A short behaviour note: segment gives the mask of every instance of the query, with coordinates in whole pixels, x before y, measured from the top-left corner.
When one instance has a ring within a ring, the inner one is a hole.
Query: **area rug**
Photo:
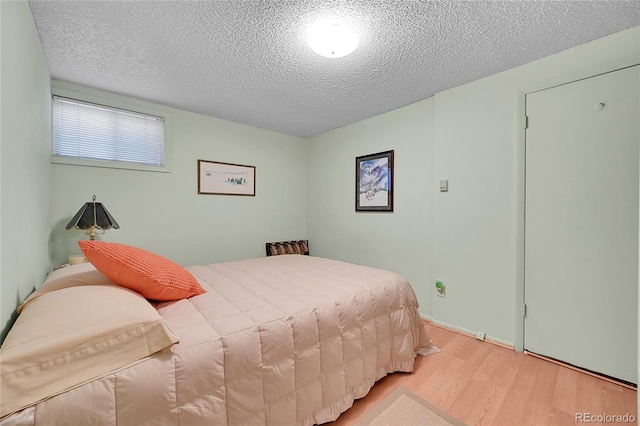
[[[396,426],[400,425],[407,426],[417,425],[442,426],[465,426],[465,424],[457,419],[408,390],[407,388],[400,386],[384,399],[361,419],[355,426],[363,426],[367,425],[376,426]]]

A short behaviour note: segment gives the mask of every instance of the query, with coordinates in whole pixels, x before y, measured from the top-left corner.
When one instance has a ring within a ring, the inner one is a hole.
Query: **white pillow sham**
[[[60,276],[49,278],[45,285],[21,305],[21,312],[0,349],[1,370],[0,375],[0,387],[2,394],[0,401],[0,417],[6,416],[43,400],[124,367],[171,346],[179,341],[164,319],[146,299],[134,292],[116,285],[89,284],[96,276],[90,273],[87,279],[78,279],[77,275],[66,283]]]
[[[116,285],[97,270],[92,264],[86,263],[71,265],[54,271],[48,275],[41,286],[27,298],[24,301],[17,309],[18,314],[31,301],[44,293],[75,286],[96,285]]]

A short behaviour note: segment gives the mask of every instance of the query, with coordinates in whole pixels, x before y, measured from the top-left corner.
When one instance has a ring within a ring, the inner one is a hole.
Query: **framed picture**
[[[393,184],[394,162],[394,150],[374,154],[356,157],[356,176],[355,211],[393,212]]]
[[[255,166],[250,166],[219,162],[202,160],[198,160],[198,194],[236,195],[249,196],[255,196],[255,178],[256,170]]]

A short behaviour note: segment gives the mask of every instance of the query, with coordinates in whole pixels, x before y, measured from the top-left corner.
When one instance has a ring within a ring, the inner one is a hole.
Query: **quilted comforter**
[[[357,399],[366,395],[375,382],[390,372],[412,372],[416,353],[425,354],[432,348],[418,311],[415,294],[405,279],[396,273],[317,257],[286,255],[200,266],[189,268],[208,292],[186,300],[158,303],[156,308],[179,337],[180,342],[167,350],[39,403],[4,419],[2,426],[17,424],[184,425],[264,424],[277,425],[312,425],[334,420]]]

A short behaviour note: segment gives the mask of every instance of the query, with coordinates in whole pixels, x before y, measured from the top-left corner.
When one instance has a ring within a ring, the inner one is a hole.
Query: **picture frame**
[[[355,174],[356,174],[355,191],[355,210],[358,212],[393,212],[394,151],[390,150],[373,154],[356,157]]]
[[[256,180],[256,167],[252,166],[205,160],[199,159],[197,163],[198,189],[198,194],[211,195],[224,195],[255,196]]]

